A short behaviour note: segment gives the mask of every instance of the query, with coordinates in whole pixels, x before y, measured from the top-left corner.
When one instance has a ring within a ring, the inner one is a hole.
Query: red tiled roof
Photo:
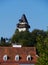
[[[36,48],[34,47],[23,47],[19,48],[13,47],[0,47],[0,65],[13,65],[18,64],[16,65],[23,63],[36,63],[37,58],[36,57]],[[5,62],[3,59],[3,57],[5,54],[10,58]],[[17,54],[21,57],[19,61],[15,61],[15,57]],[[30,61],[28,60],[27,62],[27,56],[30,55],[34,58]]]

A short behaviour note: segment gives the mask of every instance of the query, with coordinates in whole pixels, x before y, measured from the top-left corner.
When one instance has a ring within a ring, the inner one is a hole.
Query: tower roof
[[[21,18],[22,19],[19,19],[20,22],[24,22],[28,23],[27,19],[24,13]]]

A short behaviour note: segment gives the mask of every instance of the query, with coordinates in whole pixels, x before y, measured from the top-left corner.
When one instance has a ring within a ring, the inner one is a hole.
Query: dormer
[[[4,55],[3,58],[4,61],[7,61],[7,55]]]
[[[27,61],[31,61],[32,59],[31,55],[28,55],[27,57]]]
[[[15,57],[15,61],[19,61],[19,55],[16,55]]]

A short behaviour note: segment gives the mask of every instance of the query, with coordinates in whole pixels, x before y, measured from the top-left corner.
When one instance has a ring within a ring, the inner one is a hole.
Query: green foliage
[[[40,53],[40,55],[37,61],[36,65],[48,65],[48,52],[47,48],[43,49],[44,48],[41,48]]]
[[[2,42],[1,44],[0,42],[0,46],[2,46],[3,48],[3,46],[7,47],[11,46],[11,43],[6,43]]]
[[[29,46],[30,45],[31,47],[32,43],[31,34],[29,31],[26,31],[22,32],[16,31],[11,40],[13,42],[18,44],[18,43],[22,45],[23,46]]]
[[[17,30],[15,32],[11,40],[11,42],[15,43],[19,44],[18,43],[22,45],[23,46],[35,46],[36,48],[37,44],[38,43],[43,42],[41,43],[45,42],[43,41],[46,36],[47,35],[45,31],[36,29],[31,32],[28,31],[20,32]]]
[[[37,62],[36,65],[48,65],[48,37],[47,35],[44,39],[44,41],[42,38],[43,42],[45,43],[39,42],[37,45],[37,47],[39,52],[37,53],[39,53],[39,57]]]

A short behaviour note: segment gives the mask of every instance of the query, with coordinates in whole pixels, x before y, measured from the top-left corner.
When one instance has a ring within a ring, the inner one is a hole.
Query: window
[[[7,55],[4,55],[3,58],[4,61],[7,61]]]
[[[19,61],[19,55],[16,55],[15,58],[16,61]]]
[[[31,55],[28,55],[27,58],[27,62],[28,60],[31,61]]]

